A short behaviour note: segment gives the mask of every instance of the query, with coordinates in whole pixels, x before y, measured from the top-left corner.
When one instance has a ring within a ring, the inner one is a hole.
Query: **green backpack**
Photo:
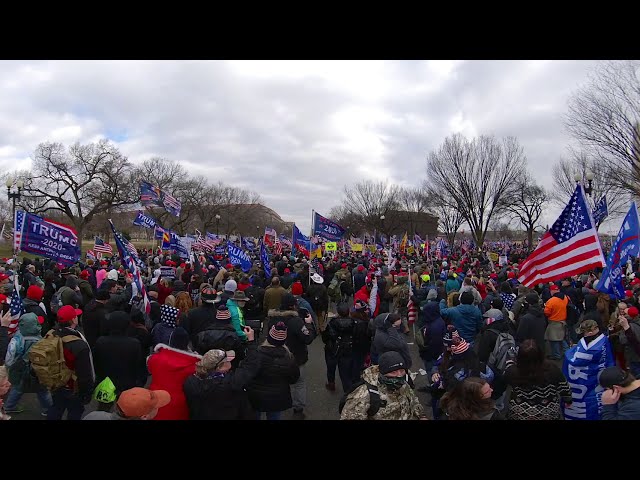
[[[341,290],[341,286],[344,281],[336,275],[331,281],[328,286],[327,291],[328,295],[333,301],[338,302],[340,301],[342,297]]]
[[[34,344],[29,351],[29,358],[31,363],[31,367],[36,375],[41,385],[51,390],[54,390],[65,386],[71,379],[76,380],[76,373],[68,368],[65,361],[63,344],[79,339],[73,335],[68,335],[61,337],[54,335],[53,330],[49,330],[43,339]]]

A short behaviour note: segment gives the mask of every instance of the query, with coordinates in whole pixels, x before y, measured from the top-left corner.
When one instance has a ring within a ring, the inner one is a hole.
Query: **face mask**
[[[405,376],[399,377],[388,377],[380,374],[378,378],[380,384],[385,386],[389,390],[394,391],[400,389],[405,382]]]

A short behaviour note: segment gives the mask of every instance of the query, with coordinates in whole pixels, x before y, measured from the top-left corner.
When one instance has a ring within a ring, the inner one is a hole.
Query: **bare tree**
[[[459,133],[446,138],[442,146],[428,155],[427,182],[431,189],[442,191],[450,205],[455,205],[469,226],[476,244],[482,245],[487,230],[493,216],[501,210],[503,198],[508,197],[516,187],[516,179],[523,174],[525,167],[525,157],[522,148],[514,137],[506,137],[501,142],[492,136],[480,136],[470,141]]]
[[[585,151],[570,150],[570,157],[566,159],[561,159],[553,166],[553,190],[552,199],[559,207],[564,207],[576,188],[575,175],[579,175],[585,185],[587,172],[592,172],[594,176],[592,183],[593,190],[591,195],[595,203],[606,195],[609,217],[617,217],[626,213],[631,197],[628,191],[620,187],[618,183],[611,178],[610,171],[604,159],[591,156]]]
[[[367,231],[376,230],[384,233],[388,236],[395,227],[401,223],[401,219],[392,213],[400,208],[399,196],[401,191],[398,186],[384,182],[363,181],[353,185],[344,187],[343,213],[352,217],[358,226]],[[381,219],[382,215],[386,218]]]
[[[569,101],[568,112],[565,117],[565,124],[568,131],[589,154],[602,161],[602,166],[606,169],[610,182],[636,196],[640,196],[640,144],[638,126],[640,119],[640,81],[638,77],[639,61],[612,61],[601,64],[590,76],[589,83],[578,90]]]
[[[459,228],[464,222],[464,218],[458,208],[448,200],[447,202],[447,195],[442,192],[434,191],[431,196],[431,205],[435,214],[439,217],[439,228],[445,235],[449,245],[453,245]]]
[[[536,183],[528,173],[517,180],[517,188],[514,194],[504,199],[504,209],[511,217],[519,222],[526,229],[529,249],[532,249],[534,233],[539,220],[542,213],[544,204],[549,200],[546,191]]]
[[[95,215],[122,206],[135,204],[137,200],[137,186],[132,185],[131,175],[132,169],[126,157],[121,154],[116,147],[105,140],[95,144],[81,145],[77,143],[67,149],[60,143],[41,143],[34,153],[32,174],[25,178],[24,195],[24,203],[29,205],[29,210],[37,214],[49,214],[58,212],[66,217],[76,229],[79,237],[82,238],[84,226],[90,222]]]

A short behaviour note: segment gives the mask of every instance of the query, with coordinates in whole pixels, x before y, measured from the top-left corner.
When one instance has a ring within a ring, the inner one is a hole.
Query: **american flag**
[[[89,259],[96,260],[96,255],[94,251],[92,250],[88,250],[86,253],[86,258]]]
[[[592,216],[587,204],[583,187],[579,184],[563,212],[543,238],[531,255],[525,260],[520,269],[518,280],[524,285],[531,288],[540,283],[549,282],[581,273],[597,267],[605,267],[605,262],[598,236]]]
[[[126,248],[128,252],[136,257],[140,256],[139,255],[136,248],[134,247],[132,243],[127,240],[123,236],[124,243]]]
[[[283,246],[281,242],[276,238],[274,247],[273,248],[274,253],[280,255],[281,255],[283,250]]]
[[[293,248],[292,247],[292,241],[283,235],[280,235],[279,238],[280,242],[284,245],[283,246],[289,249]]]
[[[15,211],[14,240],[14,250],[16,251],[20,250],[21,244],[21,238],[24,225],[24,220],[25,212],[20,210]]]
[[[19,292],[20,289],[18,283],[17,279],[17,275],[14,274],[14,289],[11,298],[10,306],[11,320],[8,330],[8,334],[11,335],[15,333],[18,329],[19,320],[24,311],[21,298]]]
[[[109,243],[105,243],[104,240],[99,237],[96,236],[95,239],[93,248],[94,252],[105,253],[112,256],[113,252],[112,247]]]

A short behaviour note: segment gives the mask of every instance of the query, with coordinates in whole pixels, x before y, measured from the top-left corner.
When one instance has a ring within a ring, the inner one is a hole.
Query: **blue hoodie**
[[[479,308],[473,305],[461,304],[455,307],[447,307],[446,300],[441,300],[440,305],[440,313],[443,318],[447,319],[455,326],[459,333],[467,342],[472,343],[483,325],[483,319],[482,314]]]

